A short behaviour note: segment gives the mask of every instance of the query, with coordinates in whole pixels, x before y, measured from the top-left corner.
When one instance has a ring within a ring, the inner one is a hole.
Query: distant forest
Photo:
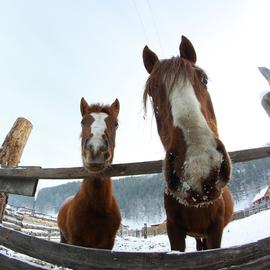
[[[113,181],[114,192],[116,196],[121,209],[122,219],[131,220],[135,222],[141,221],[154,223],[159,222],[164,218],[163,195],[163,178],[162,174],[126,177],[121,178]],[[255,195],[265,186],[270,185],[270,158],[264,158],[264,159],[234,164],[232,178],[230,182],[230,186],[236,205],[241,202],[245,201],[246,203],[251,202]],[[36,211],[56,215],[62,202],[68,197],[74,194],[79,188],[80,182],[76,181],[53,187],[45,188],[40,190],[35,201],[30,197],[14,195],[10,195],[9,200],[9,204],[19,206],[23,206],[31,208],[35,208]]]

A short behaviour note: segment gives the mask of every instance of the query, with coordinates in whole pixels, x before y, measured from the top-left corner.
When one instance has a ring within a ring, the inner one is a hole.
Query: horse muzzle
[[[226,151],[224,146],[220,140],[217,140],[217,148],[206,154],[199,155],[186,160],[182,157],[180,157],[175,153],[170,152],[166,154],[165,165],[165,180],[170,191],[181,195],[190,205],[194,205],[214,201],[220,197],[223,189],[227,184],[231,176],[231,164],[230,159]]]
[[[111,163],[111,154],[109,149],[106,145],[104,146],[99,148],[95,150],[93,147],[90,147],[83,151],[83,157],[82,155],[84,167],[89,171],[100,171],[102,170]]]

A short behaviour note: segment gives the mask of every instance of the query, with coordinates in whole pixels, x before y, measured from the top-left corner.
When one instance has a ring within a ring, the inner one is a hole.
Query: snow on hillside
[[[266,210],[243,219],[232,221],[229,225],[225,227],[223,235],[222,243],[222,247],[229,247],[253,242],[270,236],[270,210]],[[166,252],[170,251],[170,247],[169,242],[167,235],[158,235],[160,236],[150,237],[146,239],[133,237],[127,237],[123,238],[117,237],[113,251],[123,251],[156,252]],[[194,238],[187,237],[186,246],[186,251],[195,251],[196,249],[195,242]]]

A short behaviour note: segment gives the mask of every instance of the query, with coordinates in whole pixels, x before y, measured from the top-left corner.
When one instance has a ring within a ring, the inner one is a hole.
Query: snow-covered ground
[[[232,221],[224,230],[222,241],[222,247],[229,247],[253,242],[270,236],[270,210],[266,210],[243,219]],[[118,251],[158,252],[166,252],[170,251],[170,247],[169,242],[167,235],[158,235],[160,236],[150,237],[146,239],[133,237],[127,237],[123,238],[117,237],[114,248],[113,250]],[[186,251],[196,251],[195,239],[187,236],[186,243]]]

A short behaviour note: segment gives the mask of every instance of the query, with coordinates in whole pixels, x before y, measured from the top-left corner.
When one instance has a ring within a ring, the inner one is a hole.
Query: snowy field
[[[270,236],[270,210],[266,210],[246,218],[232,222],[225,228],[223,236],[222,245],[223,248],[228,247],[250,243]],[[170,248],[169,241],[167,235],[158,235],[160,236],[150,237],[146,239],[141,238],[129,237],[125,237],[123,238],[117,237],[113,250],[116,251],[147,252],[170,252]],[[12,251],[0,246],[0,253],[15,257],[21,260],[25,260],[37,263],[42,265],[46,268],[43,269],[63,269],[54,266],[42,263],[37,260],[24,255],[15,253]],[[187,246],[186,251],[189,252],[196,250],[195,245],[195,241],[193,238],[187,237],[186,246]]]
[[[239,220],[232,221],[229,225],[225,227],[222,240],[222,248],[228,247],[250,243],[270,236],[270,209]],[[150,237],[146,239],[133,237],[128,237],[122,238],[118,237],[115,242],[115,245],[113,250],[117,251],[152,252],[166,252],[170,251],[170,247],[169,242],[167,235],[158,235],[160,236]],[[186,243],[186,251],[196,251],[196,246],[195,239],[187,236]]]

